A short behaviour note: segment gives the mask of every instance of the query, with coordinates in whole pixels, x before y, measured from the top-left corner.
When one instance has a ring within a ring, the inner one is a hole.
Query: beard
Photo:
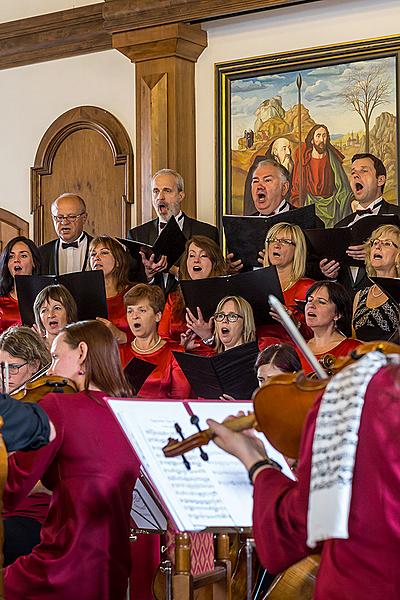
[[[287,154],[281,163],[288,171],[290,173],[292,173],[294,164],[294,162],[290,154]]]
[[[325,154],[327,150],[327,145],[323,142],[318,143],[320,144],[315,144],[315,142],[313,142],[313,148],[320,154]]]

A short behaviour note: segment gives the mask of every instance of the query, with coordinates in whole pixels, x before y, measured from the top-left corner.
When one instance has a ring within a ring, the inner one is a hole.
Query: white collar
[[[358,210],[369,210],[373,211],[374,210],[380,205],[383,200],[383,199],[382,195],[380,197],[376,199],[367,206],[362,206],[358,201],[354,206],[354,212]]]

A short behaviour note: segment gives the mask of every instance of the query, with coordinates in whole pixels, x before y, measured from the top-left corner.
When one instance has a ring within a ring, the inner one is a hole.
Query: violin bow
[[[274,295],[270,294],[268,297],[268,301],[272,309],[277,312],[282,322],[282,324],[291,338],[298,346],[313,369],[319,379],[327,379],[328,375],[310,349],[301,333],[296,327],[292,320],[287,313],[285,308],[279,300]]]

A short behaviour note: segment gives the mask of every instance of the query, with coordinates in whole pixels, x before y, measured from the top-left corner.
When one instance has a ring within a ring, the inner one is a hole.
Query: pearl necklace
[[[158,345],[162,339],[159,335],[158,338],[157,342],[147,349],[139,349],[136,343],[136,337],[132,342],[132,344],[136,351],[137,351],[140,353],[149,353],[155,349]]]
[[[374,288],[380,289],[378,288],[377,288],[376,284],[373,285],[371,289],[371,293],[374,298],[378,298],[379,297],[384,293],[381,289],[378,294],[375,294],[374,292]]]

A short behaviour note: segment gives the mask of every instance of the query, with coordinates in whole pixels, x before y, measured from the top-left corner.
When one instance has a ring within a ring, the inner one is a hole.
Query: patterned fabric
[[[360,291],[358,304],[353,317],[353,326],[357,339],[364,341],[387,340],[397,331],[399,324],[399,312],[394,302],[389,299],[381,306],[374,308],[367,307],[366,303],[370,286]]]
[[[399,362],[399,355],[385,355],[378,351],[369,353],[358,361],[340,372],[328,383],[320,405],[313,442],[308,519],[307,527],[308,531],[307,545],[312,548],[320,541],[335,538],[348,539],[348,522],[352,490],[353,473],[358,442],[358,434],[366,390],[370,381],[380,368],[388,364]]]

